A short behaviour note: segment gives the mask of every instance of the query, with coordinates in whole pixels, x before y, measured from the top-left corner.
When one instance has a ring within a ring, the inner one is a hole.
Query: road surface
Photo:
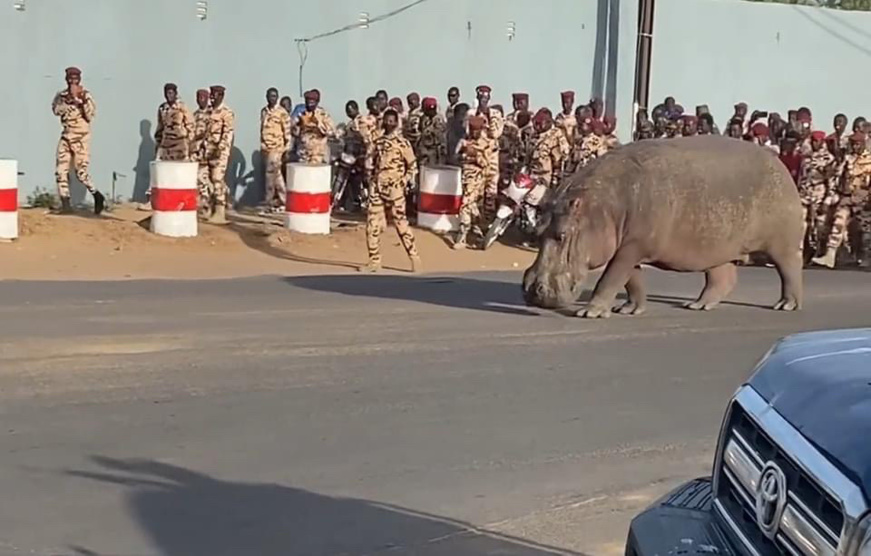
[[[778,299],[779,283],[773,269],[743,269],[731,302],[710,313],[693,313],[676,306],[699,291],[703,277],[647,272],[654,302],[645,316],[586,321],[521,305],[518,273],[425,277],[351,275],[185,282],[139,281],[98,283],[8,282],[0,284],[0,554],[156,555],[517,554],[620,554],[630,517],[673,484],[709,471],[715,436],[726,401],[775,338],[794,331],[869,324],[870,274],[847,271],[807,271],[805,312],[784,315],[764,308]]]

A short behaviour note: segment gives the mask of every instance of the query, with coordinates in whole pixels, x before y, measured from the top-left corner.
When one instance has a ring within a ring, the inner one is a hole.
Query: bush
[[[33,193],[27,197],[27,204],[32,207],[37,208],[53,208],[56,204],[56,196],[52,193],[38,186]]]

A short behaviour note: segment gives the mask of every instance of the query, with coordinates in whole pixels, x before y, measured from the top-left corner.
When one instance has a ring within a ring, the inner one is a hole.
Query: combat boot
[[[99,191],[95,190],[93,194],[94,198],[94,211],[96,215],[100,215],[104,211],[105,207],[105,198],[103,194]]]
[[[60,214],[70,214],[73,212],[70,199],[69,197],[61,197],[61,205]]]
[[[422,262],[420,256],[416,255],[410,257],[411,265],[411,273],[418,273],[422,272]]]
[[[226,209],[223,205],[219,205],[214,208],[213,213],[209,219],[209,222],[216,225],[226,225],[230,223],[226,218]]]
[[[366,265],[359,267],[359,271],[365,273],[378,273],[381,269],[381,263],[375,261],[369,260]]]
[[[458,250],[467,249],[467,235],[468,233],[466,229],[462,228],[458,232],[456,237],[452,246],[453,249]]]
[[[825,254],[820,257],[816,257],[812,259],[812,263],[830,268],[834,268],[836,261],[837,250],[833,248],[828,248]]]

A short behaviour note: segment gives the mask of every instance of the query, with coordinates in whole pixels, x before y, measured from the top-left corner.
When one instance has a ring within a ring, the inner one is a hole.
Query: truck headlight
[[[871,514],[868,514],[860,521],[856,528],[856,532],[854,536],[856,540],[854,546],[856,547],[854,551],[848,551],[847,554],[854,554],[857,556],[871,556]]]

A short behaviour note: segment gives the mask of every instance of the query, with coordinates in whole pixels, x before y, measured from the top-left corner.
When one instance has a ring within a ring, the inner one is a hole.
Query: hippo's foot
[[[718,306],[720,302],[718,301],[706,301],[699,300],[695,301],[686,303],[683,307],[690,310],[699,311],[708,311],[712,310]]]
[[[609,307],[590,304],[586,307],[576,312],[575,316],[583,318],[593,319],[598,318],[609,318],[611,314],[611,310]]]
[[[614,311],[622,315],[631,315],[635,316],[642,315],[646,310],[646,306],[642,304],[639,304],[633,301],[629,300]]]
[[[779,300],[773,307],[774,310],[779,311],[795,311],[799,308],[798,303],[796,299],[792,297],[784,297]]]

